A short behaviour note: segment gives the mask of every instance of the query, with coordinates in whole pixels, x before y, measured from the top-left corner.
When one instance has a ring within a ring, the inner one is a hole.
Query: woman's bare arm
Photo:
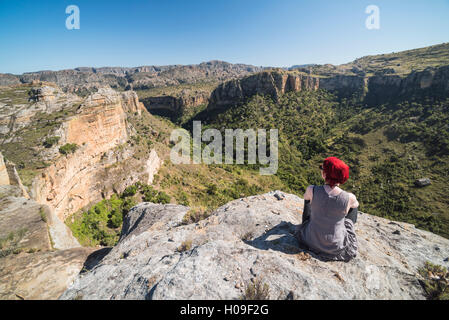
[[[305,193],[304,194],[303,198],[304,200],[308,200],[312,201],[313,195],[313,186],[308,186]]]
[[[358,200],[357,200],[355,195],[351,193],[349,193],[349,199],[347,208],[346,213],[348,213],[351,208],[358,208],[359,204]]]

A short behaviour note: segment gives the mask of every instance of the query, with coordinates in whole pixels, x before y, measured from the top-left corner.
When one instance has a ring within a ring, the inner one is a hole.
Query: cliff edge
[[[416,229],[413,225],[391,221],[367,214],[360,214],[355,228],[359,243],[359,255],[350,262],[325,262],[313,253],[301,250],[293,234],[301,219],[303,200],[297,196],[277,191],[235,200],[217,209],[208,218],[192,224],[183,224],[183,217],[189,211],[188,207],[170,204],[166,205],[142,203],[134,207],[125,218],[120,241],[98,264],[78,276],[74,282],[59,299],[239,299],[249,284],[259,279],[269,286],[269,299],[425,299],[424,292],[417,277],[417,270],[427,261],[448,267],[449,240],[425,231]]]

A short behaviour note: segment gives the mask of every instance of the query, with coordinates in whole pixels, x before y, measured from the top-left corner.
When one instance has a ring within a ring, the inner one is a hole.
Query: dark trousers
[[[302,219],[302,223],[303,223],[310,219],[311,209],[311,207],[310,200],[305,200],[304,203],[304,207]],[[358,210],[357,208],[351,208],[345,218],[352,220],[354,224],[355,224],[357,220]]]

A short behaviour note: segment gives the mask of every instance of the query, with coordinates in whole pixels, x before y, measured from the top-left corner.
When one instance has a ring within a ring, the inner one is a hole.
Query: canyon
[[[121,192],[129,185],[139,181],[150,183],[161,164],[161,160],[153,148],[141,158],[135,157],[136,148],[126,143],[136,131],[127,118],[133,115],[138,116],[146,110],[132,91],[119,93],[109,88],[101,88],[95,93],[84,99],[63,93],[55,84],[35,83],[30,90],[30,99],[18,105],[2,104],[3,110],[0,129],[5,135],[4,143],[12,144],[6,153],[15,159],[22,159],[16,144],[22,145],[27,132],[36,132],[31,128],[42,115],[62,112],[62,119],[39,141],[40,147],[32,141],[35,154],[34,162],[44,158],[50,165],[34,170],[34,177],[28,193],[17,172],[15,164],[0,155],[0,176],[1,214],[0,238],[6,241],[2,246],[2,265],[0,269],[0,297],[4,299],[53,299],[60,295],[81,269],[94,248],[82,248],[63,221],[71,214],[116,192]],[[65,144],[78,146],[73,153],[63,154],[59,151]],[[50,146],[41,146],[49,137],[58,142]]]
[[[449,66],[446,60],[447,43],[439,46],[399,54],[362,58],[344,66],[314,65],[289,68],[266,68],[215,61],[186,66],[147,66],[132,68],[113,67],[34,72],[21,75],[0,74],[0,234],[0,299],[239,299],[249,284],[262,277],[269,286],[271,299],[425,299],[418,270],[427,261],[448,267],[449,240],[409,224],[362,213],[356,231],[360,241],[360,254],[353,264],[323,262],[318,255],[299,249],[293,234],[301,219],[303,200],[291,192],[273,191],[268,193],[244,178],[254,174],[254,170],[211,167],[205,171],[176,167],[168,161],[170,132],[179,125],[188,126],[188,121],[210,119],[227,110],[246,108],[245,102],[259,96],[269,97],[275,106],[286,97],[297,103],[287,107],[298,108],[304,96],[288,94],[305,92],[318,93],[304,98],[308,104],[323,91],[334,95],[340,100],[352,99],[362,105],[375,107],[408,97],[446,98],[449,91]],[[83,248],[65,223],[75,219],[73,215],[114,196],[120,196],[137,183],[157,187],[171,193],[171,204],[138,203],[125,215],[119,241],[113,248]],[[197,200],[205,194],[220,204],[206,212],[186,203]],[[432,56],[415,67],[406,63],[427,51],[442,53],[442,62]],[[310,173],[298,178],[296,170],[293,182],[315,178]],[[383,140],[377,135],[368,139],[372,145],[381,145]],[[193,212],[205,215],[197,221],[185,220]],[[432,176],[432,188],[441,186],[438,176]],[[296,136],[294,124],[283,130]],[[228,124],[239,124],[238,119],[231,117]],[[403,158],[417,159],[405,152]],[[195,186],[187,184],[192,176]],[[267,119],[271,110],[264,109]],[[427,171],[418,166],[419,174]],[[419,150],[414,144],[409,150]],[[227,197],[237,200],[223,201]]]

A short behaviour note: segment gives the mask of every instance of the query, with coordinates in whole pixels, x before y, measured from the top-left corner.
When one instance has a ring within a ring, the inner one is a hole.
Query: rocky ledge
[[[413,225],[391,221],[367,214],[360,214],[356,227],[359,244],[359,255],[350,262],[325,262],[313,253],[301,250],[293,234],[301,219],[303,200],[296,196],[277,191],[266,194],[235,200],[217,209],[208,218],[186,226],[182,221],[189,208],[184,206],[142,203],[133,208],[125,219],[119,243],[97,264],[78,277],[59,299],[238,299],[244,294],[246,286],[258,278],[269,286],[269,299],[424,299],[424,293],[416,275],[418,269],[427,261],[448,267],[449,240],[425,231],[416,229]]]

